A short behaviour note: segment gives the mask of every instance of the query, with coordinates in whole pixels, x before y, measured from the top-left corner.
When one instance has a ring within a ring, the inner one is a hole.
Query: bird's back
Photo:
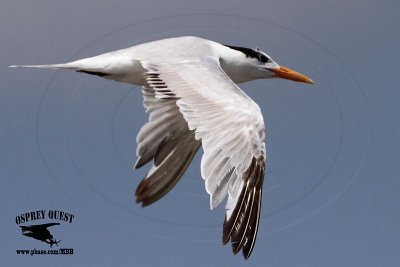
[[[212,46],[214,42],[194,36],[185,36],[183,37],[178,37],[149,42],[113,52],[109,53],[111,55],[123,55],[129,57],[130,59],[148,61],[155,63],[178,63],[181,61],[197,60],[202,57],[215,56],[215,51]]]

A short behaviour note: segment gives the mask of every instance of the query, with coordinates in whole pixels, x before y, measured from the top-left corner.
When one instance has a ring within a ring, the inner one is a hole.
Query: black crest
[[[230,48],[241,52],[245,54],[246,56],[247,57],[256,59],[262,63],[266,63],[271,60],[267,57],[267,56],[260,52],[253,49],[243,47],[239,47],[227,45],[224,45]]]

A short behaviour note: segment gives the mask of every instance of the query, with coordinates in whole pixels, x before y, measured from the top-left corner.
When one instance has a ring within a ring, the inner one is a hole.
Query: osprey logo
[[[20,255],[43,255],[56,254],[73,255],[73,248],[58,248],[64,233],[65,236],[65,230],[69,227],[61,227],[73,223],[75,215],[67,212],[56,210],[36,210],[38,211],[27,212],[16,216],[15,221],[21,231],[23,236],[29,237],[36,240],[46,243],[47,249],[39,249],[35,248],[31,249],[20,249],[15,252]],[[61,243],[65,245],[68,241]],[[53,245],[57,245],[55,250]],[[59,227],[53,227],[58,225]],[[49,250],[48,244],[50,246]],[[57,239],[54,237],[57,236]]]
[[[60,225],[60,223],[48,223],[46,224],[35,225],[25,226],[18,226],[20,227],[22,231],[22,235],[24,235],[44,242],[50,244],[51,248],[55,243],[58,247],[58,243],[62,240],[56,241],[53,236],[47,228],[56,225]]]

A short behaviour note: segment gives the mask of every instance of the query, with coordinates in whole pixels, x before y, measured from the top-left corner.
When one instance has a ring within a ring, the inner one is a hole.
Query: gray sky
[[[213,211],[209,211],[209,202],[199,170],[200,153],[177,187],[157,203],[144,209],[134,203],[134,190],[147,169],[133,170],[136,146],[135,137],[142,124],[147,120],[138,88],[76,73],[26,69],[8,69],[7,65],[58,63],[127,47],[144,42],[173,36],[194,35],[237,46],[258,47],[279,63],[308,75],[317,83],[312,86],[280,80],[251,82],[240,86],[261,106],[267,130],[268,171],[265,179],[262,216],[257,242],[248,266],[398,266],[400,259],[400,218],[398,206],[400,200],[399,133],[399,107],[400,96],[398,83],[399,63],[399,5],[397,1],[248,1],[155,1],[41,1],[3,1],[0,10],[0,54],[2,87],[0,101],[0,169],[1,221],[2,235],[0,255],[4,266],[45,266],[55,263],[59,266],[243,266],[243,257],[232,255],[230,246],[221,246],[224,205]],[[74,248],[75,256],[16,255],[16,249],[49,249],[47,244],[23,236],[15,221],[17,214],[41,209],[66,211],[75,215],[73,223],[51,227],[52,232],[62,247]]]

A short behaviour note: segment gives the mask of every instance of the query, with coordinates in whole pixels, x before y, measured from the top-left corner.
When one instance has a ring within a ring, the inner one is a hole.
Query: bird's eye
[[[267,63],[269,60],[269,58],[264,55],[261,54],[259,57],[259,61],[263,63]]]

